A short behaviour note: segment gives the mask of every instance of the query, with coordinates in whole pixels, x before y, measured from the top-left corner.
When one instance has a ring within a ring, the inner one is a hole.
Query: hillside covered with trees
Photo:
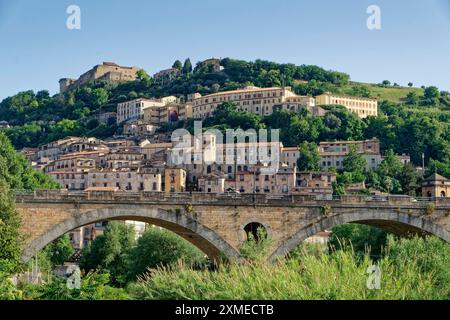
[[[138,73],[138,80],[114,85],[103,82],[97,82],[67,91],[62,95],[50,96],[46,90],[37,92],[27,91],[5,99],[0,103],[0,119],[8,122],[11,127],[3,130],[17,149],[35,146],[71,135],[91,136],[106,138],[121,130],[115,123],[100,124],[92,117],[104,111],[115,111],[116,103],[139,97],[160,97],[171,95],[181,97],[196,92],[203,94],[235,89],[247,85],[254,85],[262,87],[288,85],[298,94],[315,96],[327,91],[337,93],[377,98],[379,102],[379,116],[362,119],[337,106],[330,106],[331,112],[322,118],[314,118],[306,112],[295,114],[279,112],[263,119],[257,115],[234,112],[217,114],[215,118],[207,120],[204,126],[215,126],[221,128],[256,128],[260,127],[281,128],[281,139],[285,146],[297,146],[305,142],[317,142],[325,140],[379,138],[383,153],[392,150],[398,154],[410,154],[414,165],[422,165],[422,152],[427,166],[450,178],[450,94],[435,87],[414,88],[411,82],[407,88],[386,80],[379,84],[367,84],[351,82],[348,74],[308,65],[281,64],[269,61],[257,60],[253,62],[225,58],[220,62],[224,69],[215,73],[211,66],[198,64],[193,68],[189,58],[183,63],[177,60],[172,66],[180,70],[179,76],[169,81],[158,81],[151,77],[143,70]],[[174,129],[169,126],[165,130]]]

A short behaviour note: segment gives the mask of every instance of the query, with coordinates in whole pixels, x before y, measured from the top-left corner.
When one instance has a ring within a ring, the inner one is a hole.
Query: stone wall
[[[55,191],[47,192],[42,191],[31,195],[18,196],[16,202],[18,211],[22,217],[22,230],[25,246],[25,258],[29,258],[38,250],[53,240],[72,229],[98,221],[119,219],[142,221],[163,227],[178,234],[194,244],[214,259],[222,252],[231,257],[239,257],[239,248],[246,237],[244,228],[248,223],[256,222],[263,225],[272,239],[272,247],[269,254],[273,257],[287,253],[308,237],[343,223],[355,222],[382,227],[398,234],[419,233],[431,233],[449,242],[450,219],[448,215],[450,211],[450,199],[435,199],[433,213],[426,216],[426,208],[430,202],[418,202],[409,197],[389,197],[380,202],[366,197],[343,197],[337,200],[317,200],[312,196],[290,196],[272,199],[265,195],[247,195],[227,196],[212,194],[168,194],[151,192],[135,193],[115,193],[111,192],[73,193]]]

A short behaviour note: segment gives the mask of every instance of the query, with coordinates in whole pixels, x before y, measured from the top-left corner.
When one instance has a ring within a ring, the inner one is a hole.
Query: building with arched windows
[[[450,180],[434,172],[434,174],[427,178],[422,182],[422,196],[427,197],[450,197]]]

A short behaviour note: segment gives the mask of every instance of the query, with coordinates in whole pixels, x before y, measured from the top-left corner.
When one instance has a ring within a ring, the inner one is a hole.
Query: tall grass
[[[368,289],[367,284],[369,275],[366,270],[374,263],[368,255],[360,257],[350,249],[338,250],[328,254],[325,250],[302,250],[292,257],[272,263],[260,260],[247,263],[231,262],[221,266],[216,271],[202,270],[195,270],[180,263],[174,266],[151,270],[135,284],[129,288],[134,296],[140,299],[264,299],[337,299],[450,299],[449,287],[450,253],[449,246],[436,239],[431,238],[426,240],[418,239],[396,241],[390,238],[385,254],[376,263],[381,271],[381,289]],[[426,258],[428,250],[432,250],[433,262]]]

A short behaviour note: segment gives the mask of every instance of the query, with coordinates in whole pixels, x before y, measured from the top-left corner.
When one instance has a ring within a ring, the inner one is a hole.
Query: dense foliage
[[[15,210],[15,205],[12,190],[17,189],[21,189],[32,190],[38,188],[52,188],[56,187],[56,183],[51,180],[51,178],[31,168],[27,160],[22,156],[16,153],[13,147],[5,135],[0,132],[0,271],[9,272],[17,269],[20,260],[21,248],[21,238],[19,234],[20,219]]]
[[[131,288],[134,295],[141,299],[286,299],[446,299],[450,298],[448,269],[450,265],[450,246],[435,238],[422,239],[417,238],[410,240],[391,240],[382,258],[375,263],[381,269],[380,290],[368,289],[368,268],[374,263],[367,255],[362,257],[353,253],[351,249],[334,251],[330,253],[317,250],[312,255],[310,250],[305,250],[294,258],[281,260],[275,264],[261,262],[244,264],[232,263],[222,266],[216,273],[206,270],[200,271],[181,265],[170,268],[161,268],[151,271],[148,276]],[[427,258],[428,254],[433,258]]]
[[[137,277],[145,273],[149,268],[153,269],[159,266],[166,266],[174,264],[183,259],[184,264],[195,267],[201,266],[206,263],[206,258],[204,253],[188,242],[184,240],[174,233],[155,227],[150,227],[138,240],[136,244],[131,250],[127,258],[128,268],[128,281],[135,281]]]
[[[158,266],[167,266],[175,263],[182,258],[187,265],[198,266],[203,265],[206,261],[204,254],[191,244],[177,235],[166,230],[162,230],[155,228],[150,228],[144,232],[143,236],[136,241],[134,229],[130,226],[119,222],[109,222],[104,233],[91,242],[87,248],[83,250],[80,263],[80,267],[87,272],[96,270],[110,274],[112,284],[122,286],[128,282],[133,281],[140,275],[146,272],[147,268],[154,268]]]
[[[373,258],[377,258],[381,256],[382,252],[385,248],[387,241],[387,232],[381,229],[364,225],[356,224],[345,224],[334,227],[332,230],[328,245],[331,251],[338,250],[346,247],[351,246],[355,254],[362,256],[368,254]]]
[[[67,91],[64,95],[51,97],[47,91],[32,92],[28,91],[19,93],[0,102],[0,120],[7,120],[12,127],[4,130],[16,148],[37,145],[70,135],[96,136],[100,138],[111,136],[118,128],[114,122],[100,124],[93,117],[102,112],[115,110],[116,103],[138,97],[160,97],[170,95],[183,96],[195,92],[206,94],[221,91],[236,89],[245,85],[267,86],[290,85],[297,94],[317,95],[326,91],[361,96],[379,98],[380,116],[362,119],[338,106],[324,106],[332,112],[319,119],[305,112],[294,114],[277,112],[263,119],[257,115],[236,111],[229,104],[216,114],[215,118],[205,121],[205,127],[256,129],[264,127],[281,129],[281,139],[285,146],[297,146],[305,141],[316,142],[335,139],[352,140],[376,137],[380,139],[383,153],[391,149],[398,154],[410,154],[415,165],[422,165],[422,153],[430,170],[436,168],[439,173],[450,177],[450,95],[444,91],[440,92],[437,87],[413,88],[403,88],[386,81],[378,85],[373,85],[349,82],[349,76],[343,73],[325,70],[316,66],[282,64],[261,60],[250,62],[226,58],[221,61],[224,70],[216,73],[212,65],[197,64],[193,71],[189,58],[183,63],[175,60],[174,67],[180,70],[179,76],[170,80],[158,81],[148,76],[145,71],[139,72],[137,80],[114,85],[100,81]],[[165,129],[173,129],[171,125]]]
[[[10,280],[12,274],[21,270],[23,266],[21,262],[22,246],[22,238],[19,231],[21,221],[19,216],[16,211],[13,190],[21,189],[30,190],[38,188],[54,188],[58,185],[50,179],[51,178],[31,168],[27,160],[21,155],[17,154],[10,142],[4,134],[0,132],[0,299],[8,298],[13,299],[20,292],[15,288]]]
[[[115,284],[121,284],[125,283],[127,271],[127,256],[133,247],[135,240],[135,232],[133,227],[119,222],[110,222],[105,229],[104,234],[99,236],[86,247],[83,251],[80,263],[80,267],[87,271],[98,270],[108,272],[111,276],[111,281]]]
[[[46,255],[53,266],[63,265],[75,252],[75,251],[70,241],[69,235],[65,234],[48,245],[43,250]]]

